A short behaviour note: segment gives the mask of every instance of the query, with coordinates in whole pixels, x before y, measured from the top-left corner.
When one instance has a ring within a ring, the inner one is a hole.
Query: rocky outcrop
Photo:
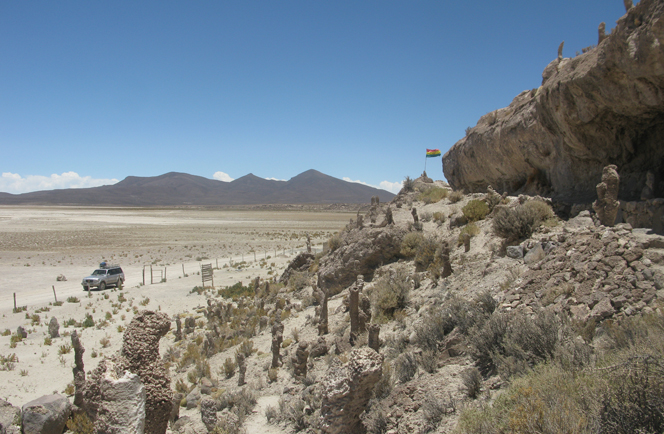
[[[308,270],[311,265],[314,261],[315,257],[312,253],[302,252],[295,257],[290,263],[284,271],[277,282],[287,284],[291,276],[296,272],[303,272]]]
[[[159,340],[169,331],[171,323],[170,318],[162,313],[150,311],[141,311],[131,321],[123,337],[123,345],[120,355],[101,362],[95,370],[88,376],[84,396],[86,410],[98,429],[108,429],[109,421],[115,420],[112,414],[116,405],[111,397],[117,395],[113,388],[105,390],[105,385],[120,381],[137,382],[144,387],[145,399],[144,409],[146,434],[165,434],[172,407],[173,393],[170,388],[170,378],[159,356]],[[139,379],[129,378],[125,380],[126,372],[137,375]]]
[[[593,203],[593,207],[601,223],[606,226],[614,226],[620,204],[617,199],[619,190],[619,178],[616,165],[609,165],[603,168],[602,181],[596,187],[598,199]]]
[[[659,181],[664,178],[664,92],[664,2],[660,0],[642,0],[617,21],[617,27],[594,48],[574,58],[556,59],[544,69],[542,86],[519,94],[508,107],[489,113],[443,156],[443,172],[453,188],[476,192],[483,191],[490,185],[502,192],[543,193],[569,203],[589,203],[595,199],[595,186],[600,180],[603,166],[617,164],[621,180],[619,199],[638,200],[647,180],[647,172],[651,171]],[[664,197],[663,183],[655,184],[654,197]]]
[[[322,431],[328,434],[364,433],[365,429],[360,420],[360,416],[366,408],[368,402],[372,395],[374,384],[380,380],[382,373],[382,366],[383,358],[372,349],[365,347],[360,349],[355,349],[350,353],[349,362],[345,365],[335,364],[331,366],[324,384],[321,410],[322,424]]]
[[[0,434],[20,434],[21,409],[12,405],[7,401],[0,399]]]
[[[22,410],[22,428],[24,434],[61,434],[65,427],[66,422],[70,415],[71,411],[71,405],[68,399],[64,395],[55,394],[40,397],[23,405]]]
[[[500,295],[502,309],[524,308],[531,311],[547,307],[559,312],[568,312],[575,321],[583,322],[589,319],[599,320],[616,315],[629,316],[642,311],[652,311],[651,302],[664,296],[664,237],[634,233],[630,225],[620,224],[610,228],[598,228],[591,226],[576,229],[574,234],[563,234],[555,240],[543,241],[532,246],[529,252],[542,249],[544,254],[541,260],[531,263],[529,269],[522,275],[520,285]]]
[[[59,332],[59,324],[56,317],[54,315],[49,322],[48,330],[49,332],[49,336],[52,338],[60,337]]]
[[[358,275],[364,275],[367,279],[371,279],[376,268],[381,265],[396,260],[399,254],[401,242],[406,230],[390,225],[383,228],[374,228],[354,229],[342,235],[342,245],[332,253],[321,258],[318,275],[318,287],[327,290],[331,290],[330,296],[354,282]]]

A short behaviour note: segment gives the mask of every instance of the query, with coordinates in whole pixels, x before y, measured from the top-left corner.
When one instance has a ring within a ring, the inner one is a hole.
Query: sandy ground
[[[0,207],[0,333],[0,358],[7,360],[13,353],[19,360],[0,373],[0,397],[20,406],[31,400],[56,391],[62,393],[72,380],[73,351],[67,352],[71,331],[77,330],[85,347],[84,362],[87,370],[93,369],[102,356],[112,354],[120,348],[123,328],[128,324],[137,308],[160,310],[172,315],[193,310],[205,304],[205,298],[190,291],[200,283],[200,263],[208,263],[220,267],[214,275],[216,287],[230,285],[240,281],[247,283],[254,277],[278,277],[291,259],[306,247],[306,233],[310,233],[315,250],[320,251],[323,242],[345,225],[354,214],[336,212],[200,210],[196,209],[133,209],[53,207]],[[90,274],[102,260],[121,265],[127,275],[123,292],[113,288],[102,291],[84,292],[80,284],[82,278]],[[61,336],[47,345],[48,323],[53,315],[58,319]],[[12,349],[11,338],[19,325],[30,333]],[[67,321],[81,322],[90,314],[95,322],[95,327],[64,326]],[[26,312],[13,313],[15,292],[18,307],[27,306]],[[53,288],[62,304],[55,307]],[[68,281],[58,282],[55,278],[62,273]],[[264,399],[258,407],[274,403]]]

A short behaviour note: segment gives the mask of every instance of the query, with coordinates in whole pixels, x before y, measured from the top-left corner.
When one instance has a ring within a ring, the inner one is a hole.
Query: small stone
[[[521,259],[524,257],[523,248],[522,246],[508,246],[506,249],[506,255],[511,258],[516,259]]]

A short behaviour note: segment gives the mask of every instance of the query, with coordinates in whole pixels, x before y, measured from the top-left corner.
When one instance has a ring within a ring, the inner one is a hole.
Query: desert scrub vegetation
[[[458,236],[457,242],[457,246],[459,246],[463,245],[463,238],[464,234],[468,234],[471,238],[479,234],[480,233],[480,229],[479,228],[474,222],[470,222],[463,227]]]
[[[504,208],[499,210],[494,217],[492,223],[492,227],[495,234],[503,238],[508,242],[515,242],[524,239],[529,238],[537,227],[544,222],[554,218],[555,216],[549,205],[539,200],[532,200],[512,208]]]
[[[448,196],[449,201],[453,204],[459,202],[462,198],[463,200],[464,195],[462,191],[452,191]]]
[[[406,176],[402,184],[402,191],[406,192],[410,192],[414,191],[414,188],[415,184],[413,179],[408,176]]]
[[[233,285],[218,290],[218,295],[223,297],[232,299],[235,301],[242,297],[253,297],[255,294],[254,288],[251,286],[243,286],[242,282],[238,282]]]
[[[332,252],[333,252],[339,248],[342,244],[341,232],[340,232],[331,236],[328,240],[328,247],[331,253]]]
[[[489,207],[485,201],[476,199],[472,199],[462,208],[462,212],[469,222],[475,222],[484,219],[489,213]]]
[[[393,319],[395,313],[404,309],[407,305],[410,288],[410,284],[407,273],[403,270],[399,269],[392,275],[385,275],[380,277],[372,289],[370,296],[372,309],[374,310],[374,317],[377,321]]]
[[[429,187],[422,192],[418,195],[417,200],[424,202],[426,204],[436,203],[448,197],[450,191],[441,187]]]
[[[403,257],[408,258],[413,258],[417,253],[420,246],[424,240],[423,234],[419,232],[410,232],[404,236],[401,245],[400,253]]]
[[[428,237],[423,239],[417,248],[415,256],[414,261],[416,267],[416,271],[419,272],[427,270],[434,260],[438,244],[435,239]]]

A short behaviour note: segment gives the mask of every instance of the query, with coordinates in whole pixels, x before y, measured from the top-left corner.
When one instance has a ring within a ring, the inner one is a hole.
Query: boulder
[[[21,409],[4,400],[0,399],[0,434],[16,434],[20,433]]]
[[[144,432],[146,414],[145,410],[146,396],[145,389],[138,375],[127,372],[120,378],[114,369],[109,369],[105,374],[100,386],[101,394],[104,405],[104,411],[100,415],[107,433],[112,434],[140,434]]]
[[[56,317],[53,316],[49,322],[48,331],[49,331],[49,335],[51,338],[55,338],[60,336],[59,333],[59,324]]]
[[[295,257],[289,264],[280,277],[278,282],[283,284],[287,284],[291,276],[296,272],[302,272],[307,271],[315,259],[315,255],[311,253],[303,252]]]
[[[402,239],[406,231],[393,225],[380,228],[371,228],[355,229],[344,233],[342,246],[320,259],[318,277],[318,287],[325,290],[333,289],[330,296],[353,283],[358,275],[364,275],[369,281],[372,277],[375,269],[381,265],[394,261],[398,258]]]
[[[71,404],[65,395],[54,394],[40,397],[23,405],[22,410],[22,429],[24,434],[62,434],[67,420],[71,412]]]
[[[506,256],[515,259],[522,259],[524,254],[523,251],[523,247],[521,246],[507,246],[506,251]]]
[[[322,423],[322,431],[327,434],[360,433],[366,432],[359,417],[365,410],[369,400],[371,399],[375,383],[379,381],[382,375],[382,356],[372,349],[365,347],[359,349],[355,349],[350,353],[349,361],[346,365],[342,365],[338,362],[333,364],[328,371],[323,387],[321,411]]]
[[[442,157],[444,176],[453,188],[480,193],[490,184],[499,192],[535,194],[545,193],[555,199],[573,203],[589,203],[596,198],[595,186],[600,180],[603,167],[609,164],[617,165],[621,177],[620,200],[639,200],[649,172],[663,174],[664,148],[660,145],[664,133],[664,124],[659,121],[664,114],[664,52],[661,48],[664,29],[664,4],[659,0],[642,0],[617,21],[616,27],[594,48],[576,57],[555,59],[545,68],[541,87],[518,94],[508,107],[487,114],[480,118],[476,125]],[[664,197],[664,182],[655,184],[654,197]]]
[[[541,261],[546,255],[541,243],[537,243],[534,247],[527,252],[524,257],[524,263],[529,265]]]

